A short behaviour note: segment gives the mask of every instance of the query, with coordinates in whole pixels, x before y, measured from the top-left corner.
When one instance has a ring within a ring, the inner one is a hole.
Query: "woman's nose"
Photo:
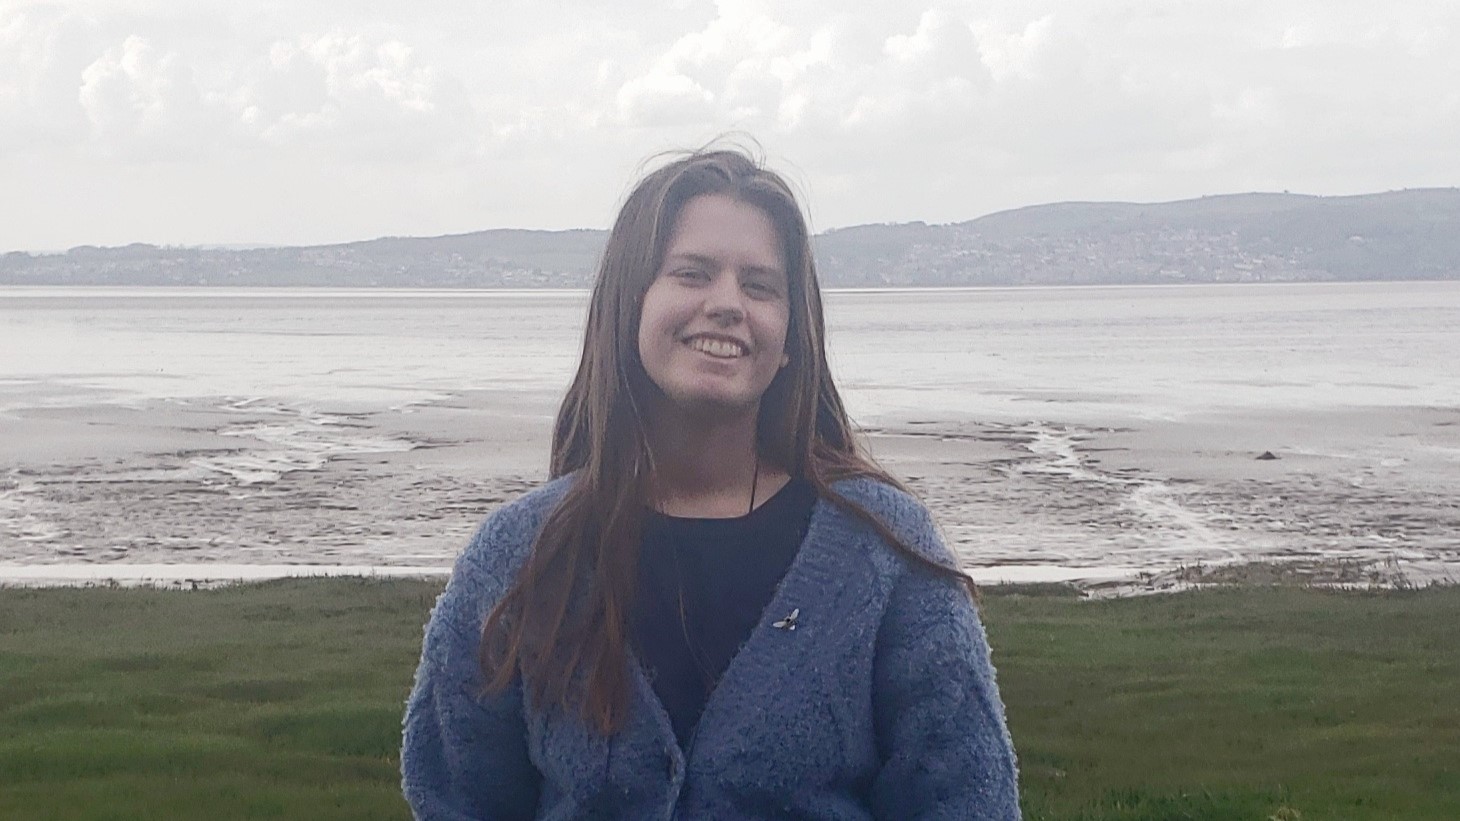
[[[738,278],[730,273],[724,273],[712,280],[707,294],[705,306],[706,314],[723,322],[731,323],[740,321],[745,316],[744,295],[739,287]]]

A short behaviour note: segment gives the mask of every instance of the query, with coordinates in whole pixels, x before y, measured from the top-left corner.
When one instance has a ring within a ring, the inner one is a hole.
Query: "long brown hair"
[[[681,209],[693,198],[709,194],[728,196],[762,210],[770,219],[782,244],[788,279],[789,318],[786,348],[789,359],[762,396],[757,423],[757,446],[762,459],[810,482],[820,495],[868,524],[899,552],[917,564],[960,581],[973,593],[973,580],[957,570],[929,560],[902,543],[879,519],[831,489],[836,480],[863,475],[903,487],[861,451],[827,366],[822,307],[806,222],[787,182],[743,151],[721,148],[684,153],[643,178],[628,195],[609,234],[592,293],[580,364],[555,420],[550,476],[578,474],[545,522],[520,573],[483,624],[482,661],[490,691],[506,688],[518,672],[535,704],[574,709],[606,735],[621,728],[629,702],[629,618],[635,592],[638,549],[651,465],[643,411],[653,386],[638,356],[640,301],[657,274]]]

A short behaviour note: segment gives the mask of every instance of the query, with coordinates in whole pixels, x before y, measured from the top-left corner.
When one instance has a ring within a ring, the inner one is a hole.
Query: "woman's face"
[[[759,401],[780,368],[788,361],[785,350],[789,314],[788,276],[779,238],[770,218],[759,208],[724,195],[701,195],[690,200],[679,213],[660,268],[643,298],[638,334],[639,355],[647,374],[674,407],[692,415],[731,415],[758,410]]]

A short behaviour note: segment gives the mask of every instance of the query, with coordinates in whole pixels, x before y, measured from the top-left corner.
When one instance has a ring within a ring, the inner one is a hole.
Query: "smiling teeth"
[[[745,351],[743,347],[738,344],[730,342],[705,338],[695,338],[690,341],[690,347],[713,356],[723,358],[731,358],[744,355]]]

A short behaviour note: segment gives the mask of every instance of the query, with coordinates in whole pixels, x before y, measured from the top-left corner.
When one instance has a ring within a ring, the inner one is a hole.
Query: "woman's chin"
[[[667,409],[692,419],[725,420],[755,415],[758,410],[760,396],[728,391],[696,390],[676,392],[667,396]]]

